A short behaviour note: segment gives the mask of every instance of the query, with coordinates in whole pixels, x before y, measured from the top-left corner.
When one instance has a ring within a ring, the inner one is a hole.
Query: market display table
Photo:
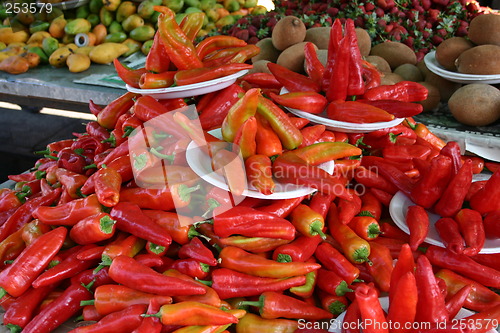
[[[46,107],[75,111],[88,112],[88,103],[91,98],[97,105],[106,105],[111,101],[124,93],[124,89],[115,88],[75,83],[72,81],[81,79],[93,74],[107,74],[111,75],[116,73],[113,65],[101,65],[93,64],[88,70],[81,73],[70,73],[67,68],[54,68],[47,65],[34,68],[23,74],[13,75],[4,72],[0,72],[0,101],[17,104],[28,109],[34,110]]]

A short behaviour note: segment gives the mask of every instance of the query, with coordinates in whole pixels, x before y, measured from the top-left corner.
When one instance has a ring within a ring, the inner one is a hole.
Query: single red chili
[[[272,161],[268,156],[260,154],[254,154],[246,158],[245,163],[245,168],[249,185],[253,187],[263,194],[268,195],[274,193],[275,183],[272,177]]]
[[[295,238],[295,228],[293,224],[286,220],[270,213],[266,213],[257,209],[249,207],[241,207],[237,206],[218,215],[217,207],[213,218],[214,232],[220,237],[227,237],[234,234],[253,237],[260,237],[279,238],[291,240]]]
[[[419,114],[423,112],[423,105],[418,103],[401,101],[399,100],[376,100],[358,99],[359,102],[365,103],[376,107],[384,110],[393,115],[397,118],[403,118],[412,117]],[[372,87],[367,87],[368,90]]]
[[[41,206],[33,210],[32,215],[43,223],[50,225],[63,225],[70,226],[74,225],[82,219],[92,215],[100,213],[102,208],[100,203],[98,200],[97,195],[93,194],[82,199],[76,199],[64,204],[57,206]]]
[[[395,296],[399,288],[398,287],[399,281],[405,274],[409,272],[413,274],[415,269],[415,261],[410,247],[408,243],[404,243],[401,247],[399,254],[397,257],[397,261],[392,270],[390,281],[389,295],[390,305]]]
[[[484,229],[486,234],[491,237],[500,237],[500,211],[494,211],[489,213],[488,213],[484,216],[483,223]]]
[[[217,66],[196,68],[180,70],[176,73],[174,77],[174,81],[177,86],[181,86],[193,84],[207,81],[212,80],[237,73],[238,72],[252,68],[252,65],[247,64],[243,63],[226,63]]]
[[[362,203],[362,205],[360,211],[359,216],[368,216],[372,217],[376,220],[379,221],[382,213],[382,205],[381,203],[373,193],[367,191],[362,195],[360,196]]]
[[[172,86],[175,82],[174,78],[178,71],[167,71],[156,73],[147,72],[141,75],[139,82],[139,87],[142,89],[154,89],[167,88]]]
[[[318,83],[321,87],[322,83],[325,70],[325,66],[321,62],[318,57],[317,52],[317,47],[311,42],[307,42],[304,46],[305,66],[305,70],[307,74],[313,81]]]
[[[41,236],[27,247],[23,251],[14,261],[13,263],[3,270],[0,274],[0,279],[1,295],[3,296],[7,293],[12,296],[17,297],[23,294],[31,285],[31,284],[47,266],[62,246],[67,233],[67,228],[59,227]]]
[[[256,276],[275,278],[283,278],[307,274],[309,272],[317,269],[321,266],[315,263],[301,262],[295,262],[283,263],[264,258],[256,254],[253,254],[233,246],[225,246],[218,255],[221,261],[220,266],[224,268],[229,268],[244,273]]]
[[[354,178],[356,181],[358,183],[371,188],[376,188],[382,190],[391,194],[395,194],[398,190],[398,188],[377,172],[372,171],[371,169],[361,166],[356,168],[354,172]]]
[[[497,170],[487,181],[483,188],[475,193],[470,199],[470,204],[471,208],[477,211],[483,215],[487,213],[495,211],[500,210],[500,202],[497,200],[500,195],[500,170]]]
[[[463,237],[466,246],[464,250],[463,249],[463,254],[469,256],[478,254],[482,250],[485,241],[486,235],[483,224],[483,219],[480,213],[474,210],[467,208],[463,208],[455,215],[454,220],[457,222],[458,228]]]
[[[254,253],[262,253],[275,250],[279,246],[290,243],[290,240],[282,239],[278,238],[258,237],[248,237],[236,235],[232,236],[223,238],[218,238],[216,243],[222,247],[230,246],[234,246],[249,252]]]
[[[439,219],[434,225],[443,243],[447,249],[454,253],[461,254],[463,253],[465,246],[465,242],[458,225],[456,221],[452,218],[448,217],[444,217]]]
[[[360,51],[357,36],[353,19],[348,18],[345,23],[345,35],[349,42],[348,50],[350,59],[349,64],[349,71],[347,91],[347,96],[363,95],[365,91],[365,83],[363,77],[364,69],[362,59],[363,61]]]
[[[370,216],[356,216],[350,221],[349,225],[357,235],[366,240],[370,241],[378,237],[381,233],[380,227],[378,221],[374,218]]]
[[[274,75],[270,73],[260,72],[255,72],[253,73],[249,73],[242,77],[242,80],[247,82],[256,87],[272,89],[276,89],[278,90],[282,88],[282,84],[276,79]]]
[[[177,243],[181,245],[188,243],[191,238],[200,234],[193,228],[194,220],[190,217],[178,214],[174,212],[168,212],[161,210],[151,210],[143,210],[143,213],[150,218],[157,224],[164,229],[167,233],[171,235],[172,239]]]
[[[174,269],[184,274],[196,279],[205,279],[209,275],[210,271],[210,266],[195,259],[191,258],[184,259],[178,259],[173,262],[168,268]]]
[[[354,265],[339,251],[333,246],[326,242],[322,242],[316,249],[314,254],[316,259],[327,269],[334,272],[348,284],[352,284],[359,276],[360,270]]]
[[[114,59],[113,62],[117,74],[125,83],[134,88],[139,88],[139,81],[142,74],[149,72],[147,68],[131,69],[121,63],[118,59]],[[91,100],[88,104],[93,103]],[[96,112],[98,113],[94,115],[96,115],[100,112]],[[103,110],[98,110],[101,111]]]
[[[386,318],[379,301],[378,294],[374,288],[367,285],[361,285],[355,289],[355,298],[358,305],[359,306],[360,316],[363,323],[363,332],[372,333],[387,333],[389,332]]]
[[[217,262],[212,251],[205,246],[201,240],[197,237],[193,237],[190,242],[181,246],[178,253],[179,258],[184,259],[188,258],[192,258],[197,260],[210,266],[216,266]]]
[[[312,237],[301,235],[291,242],[277,247],[273,252],[273,260],[280,262],[304,262],[310,259],[315,252],[318,245],[321,241],[321,237],[318,235]]]
[[[241,126],[236,133],[234,138],[232,150],[236,153],[241,154],[241,157],[245,160],[251,156],[256,154],[256,140],[255,140],[257,129],[257,121],[254,115],[247,119]]]
[[[291,211],[290,218],[291,222],[298,232],[305,236],[312,237],[318,235],[325,240],[326,236],[323,231],[325,226],[324,222],[324,218],[318,213],[313,210],[308,206],[304,204],[300,204]]]
[[[116,229],[116,221],[111,218],[109,214],[102,212],[100,213],[83,218],[72,227],[69,234],[70,238],[77,243],[83,245],[96,243],[113,237]]]
[[[197,107],[199,114],[199,118],[200,124],[204,130],[211,130],[215,128],[219,128],[222,124],[224,119],[227,115],[230,108],[234,104],[240,99],[240,94],[244,93],[243,89],[238,84],[233,84],[228,87],[214,93],[215,94],[208,104],[204,108],[197,103]],[[209,94],[204,95],[208,96]]]
[[[165,47],[163,44],[159,33],[155,33],[152,46],[146,57],[145,66],[144,68],[148,71],[152,72],[159,73],[166,71],[170,68],[170,59],[167,52]]]
[[[425,159],[430,157],[432,150],[424,145],[416,144],[410,145],[395,145],[387,146],[382,149],[382,154],[385,159],[396,162],[409,162],[414,159]]]
[[[350,289],[348,283],[344,279],[334,272],[324,268],[321,268],[317,270],[318,275],[316,281],[316,286],[325,292],[335,295],[340,296],[344,296],[346,293],[354,291]]]
[[[103,109],[98,113],[97,118],[97,122],[103,127],[107,129],[113,129],[115,126],[118,119],[121,115],[125,113],[132,107],[134,103],[133,99],[139,96],[135,93],[127,92],[111,102]]]
[[[380,291],[385,292],[389,292],[390,289],[391,277],[393,269],[393,260],[389,248],[383,245],[378,243],[370,242],[370,250],[369,263],[367,263],[367,267],[369,272],[373,278],[376,285]]]
[[[65,279],[72,277],[77,274],[96,265],[98,262],[98,260],[81,260],[77,258],[79,252],[87,249],[95,247],[97,245],[91,244],[92,245],[78,246],[75,248],[79,249],[66,258],[54,267],[50,268],[41,274],[32,282],[32,286],[36,288],[42,287],[56,283],[60,282]]]
[[[360,330],[361,326],[359,324],[361,320],[361,314],[357,301],[354,299],[349,305],[346,310],[343,321],[344,324],[345,322],[345,328],[342,329],[342,333],[359,333],[362,331]]]
[[[283,106],[313,114],[318,114],[322,113],[325,109],[328,103],[327,99],[319,93],[314,91],[297,91],[293,92],[290,92],[278,95],[272,92],[269,94],[272,100],[278,104]]]
[[[293,71],[281,65],[271,62],[267,64],[269,70],[284,87],[290,92],[300,92],[311,91],[319,93],[321,89],[319,84],[308,77],[299,73]]]
[[[331,101],[327,108],[327,115],[329,119],[346,122],[355,123],[368,123],[387,122],[395,119],[394,115],[389,113],[384,110],[371,105],[355,101],[346,101],[337,99]]]
[[[492,268],[495,268],[499,267],[500,260],[500,256],[497,252],[496,254],[478,254],[470,257],[473,259],[473,260],[481,264]]]
[[[416,251],[419,246],[424,242],[427,236],[429,231],[429,227],[430,223],[427,211],[421,206],[417,205],[413,205],[408,208],[406,216],[406,223],[408,226],[410,233],[410,241],[409,239],[410,246],[413,251]]]
[[[396,286],[391,285],[391,289],[394,289],[394,297],[390,303],[387,317],[387,321],[393,323],[395,328],[390,331],[399,332],[413,332],[408,323],[413,323],[415,319],[417,308],[418,293],[415,275],[409,271],[401,276]]]
[[[86,288],[79,284],[71,284],[67,289],[48,306],[46,307],[39,313],[24,327],[23,332],[38,333],[47,333],[51,332],[61,325],[76,314],[81,310],[80,302],[82,301],[91,299],[92,295]]]
[[[331,72],[329,69],[329,65],[327,62],[327,68],[325,72],[330,74],[330,80],[334,79],[336,84],[324,84],[323,88],[325,92],[327,100],[330,102],[335,101],[345,101],[347,97],[347,90],[349,83],[349,75],[351,58],[350,49],[351,42],[349,36],[343,35],[340,40],[333,42],[338,43],[335,51],[334,58],[331,68]]]
[[[198,285],[175,278],[163,275],[127,256],[119,256],[114,258],[109,269],[109,276],[115,281],[123,285],[143,292],[152,293],[159,295],[172,296],[186,295],[203,294],[206,292],[204,288]]]
[[[145,188],[141,187],[125,188],[120,191],[120,199],[121,203],[134,204],[143,209],[161,209],[166,211],[170,211],[176,208],[179,209],[188,206],[191,200],[191,193],[198,190],[200,186],[189,187],[185,184],[174,184],[164,188]],[[191,170],[184,169],[184,168],[177,168],[179,177],[186,179],[187,177],[191,177]],[[172,181],[177,175],[173,174],[167,178]],[[170,168],[171,171],[175,172],[174,168]]]
[[[311,145],[317,142],[326,129],[325,125],[318,124],[320,125],[314,125],[305,127],[301,131],[303,138],[303,140],[299,148],[303,148]]]
[[[92,300],[80,302],[82,306],[90,305],[94,305],[98,313],[103,316],[119,311],[123,310],[135,304],[145,305],[149,304],[153,299],[161,305],[172,303],[172,298],[168,296],[142,292],[135,289],[120,285],[110,284],[106,285],[102,285],[97,287],[94,292],[94,299]]]
[[[472,285],[467,285],[462,288],[455,294],[448,299],[446,303],[446,308],[448,312],[449,318],[455,318],[458,313],[462,308],[463,307],[468,296],[472,289]]]
[[[396,100],[406,102],[416,102],[425,100],[427,98],[428,92],[427,88],[421,84],[416,82],[408,81],[402,81],[392,85],[385,85],[372,88],[367,90],[363,96],[365,98],[369,100]]]

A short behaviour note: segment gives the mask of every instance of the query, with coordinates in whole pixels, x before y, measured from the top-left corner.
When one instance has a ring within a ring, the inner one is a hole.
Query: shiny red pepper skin
[[[179,258],[192,258],[211,266],[216,266],[217,262],[212,251],[203,244],[201,240],[197,237],[193,237],[190,242],[181,246],[178,253]]]
[[[365,99],[357,100],[363,103],[369,104],[384,110],[393,115],[397,118],[405,118],[414,116],[419,114],[423,112],[423,106],[420,104],[412,102],[407,102],[396,100],[373,100],[373,101]]]
[[[139,88],[139,82],[141,75],[149,71],[145,68],[135,69],[131,69],[122,64],[118,59],[113,59],[113,63],[118,76],[128,85],[135,88]],[[90,103],[94,103],[91,100]]]
[[[197,105],[199,114],[199,120],[201,125],[204,130],[211,130],[220,127],[230,108],[234,104],[240,99],[240,94],[244,94],[244,90],[237,84],[233,84],[228,87],[220,91],[215,93],[209,104],[202,108]]]
[[[429,171],[416,183],[410,194],[412,201],[424,208],[430,208],[437,202],[446,189],[451,177],[452,163],[450,158],[442,155],[432,159]]]
[[[433,272],[431,263],[426,256],[420,256],[417,260],[417,265],[415,273],[418,291],[418,299],[417,306],[416,321],[423,321],[433,323],[443,322],[448,320],[448,314],[446,310],[444,296],[440,291],[435,277]]]
[[[500,237],[500,211],[495,211],[488,213],[484,216],[483,223],[485,233],[491,237]]]
[[[163,44],[159,33],[156,33],[153,39],[153,44],[146,57],[145,66],[144,70],[152,72],[159,73],[167,71],[170,67],[170,60],[168,54],[164,45]]]
[[[408,208],[406,216],[406,222],[408,226],[410,233],[410,248],[415,252],[422,242],[423,243],[428,234],[430,225],[429,218],[427,213],[423,207],[418,205],[413,205]]]
[[[87,326],[82,326],[72,329],[73,333],[92,333],[105,332],[111,330],[120,330],[126,332],[130,332],[139,326],[143,319],[142,315],[146,312],[147,305],[141,304],[134,304],[122,310],[108,314],[95,323]]]
[[[314,91],[303,91],[299,92],[298,91],[294,92],[290,92],[282,94],[276,94],[272,92],[268,93],[273,101],[280,105],[294,109],[296,109],[313,114],[318,114],[322,113],[325,109],[328,103],[327,99],[322,95]]]
[[[380,291],[385,292],[389,292],[390,289],[391,277],[393,269],[393,260],[389,248],[381,244],[377,243],[370,242],[370,255],[368,258],[372,264],[366,263],[368,270],[372,276],[376,285]]]
[[[471,208],[479,212],[483,215],[487,213],[495,211],[500,210],[500,200],[497,199],[500,197],[500,169],[495,171],[485,184],[484,188],[475,193],[470,199]]]
[[[305,66],[305,70],[309,77],[318,84],[322,85],[323,78],[325,70],[325,67],[318,58],[316,50],[317,50],[316,46],[311,42],[307,42],[304,46]]]
[[[298,198],[284,199],[272,201],[272,203],[265,206],[256,207],[258,210],[267,213],[275,215],[282,218],[287,218],[288,216],[293,210],[296,207],[303,201],[304,197],[296,197]]]
[[[79,284],[71,284],[67,289],[48,306],[46,307],[29,322],[23,330],[23,332],[36,333],[50,333],[81,310],[80,302],[91,299],[92,295],[86,288]]]
[[[353,281],[359,277],[360,271],[357,267],[348,261],[342,253],[341,253],[330,244],[326,242],[322,242],[317,248],[315,252],[315,256],[318,261],[327,269],[335,273],[350,285]]]
[[[426,256],[432,264],[447,269],[452,270],[457,273],[465,276],[476,281],[477,282],[489,287],[499,288],[500,284],[500,275],[498,271],[487,266],[478,263],[469,257],[462,254],[456,254],[444,248],[443,248],[432,245],[427,248]]]
[[[393,301],[390,303],[387,318],[388,321],[394,323],[400,323],[399,329],[396,328],[390,331],[399,332],[412,332],[412,330],[405,327],[409,323],[413,323],[416,315],[418,294],[416,280],[413,272],[407,272],[402,275],[398,282],[397,286],[391,286],[391,289],[395,288]]]
[[[118,119],[121,115],[125,113],[132,107],[134,103],[133,99],[138,96],[136,94],[127,92],[113,101],[108,104],[97,116],[97,120],[99,124],[103,127],[107,129],[113,129],[115,126]]]
[[[466,247],[463,251],[463,254],[470,256],[478,254],[484,246],[486,235],[483,224],[483,219],[480,213],[474,210],[466,208],[462,208],[455,216],[454,219],[456,222],[465,242]]]
[[[95,194],[82,198],[73,200],[61,205],[52,207],[46,206],[40,206],[33,211],[32,216],[49,225],[63,225],[70,226],[74,225],[83,218],[100,213],[102,208]]]
[[[330,80],[335,80],[335,84],[329,84],[323,88],[325,91],[326,97],[329,102],[338,101],[345,101],[348,95],[347,91],[349,83],[349,75],[351,58],[350,51],[351,40],[349,36],[344,35],[338,42],[338,46],[335,52],[333,64],[331,68],[331,73]],[[329,68],[327,63],[327,70],[324,72],[327,73]]]
[[[273,252],[273,260],[280,262],[304,262],[310,259],[315,252],[318,245],[321,241],[321,237],[318,235],[312,237],[300,235],[293,241],[287,244],[282,245],[276,248]]]
[[[332,100],[327,107],[327,115],[329,119],[353,123],[368,123],[385,122],[393,120],[396,117],[382,109],[361,102],[337,99],[338,100]]]
[[[458,225],[454,219],[449,217],[444,217],[435,222],[435,227],[437,232],[446,248],[454,253],[461,254],[463,253],[465,246],[465,242],[460,232]]]
[[[158,245],[167,247],[170,246],[172,239],[170,235],[164,229],[143,213],[141,209],[136,204],[124,202],[121,202],[114,206],[110,212],[110,216],[117,221],[116,226],[117,229],[127,232],[150,241]]]
[[[172,296],[204,294],[206,292],[204,288],[194,283],[189,283],[180,279],[163,275],[127,256],[119,256],[114,258],[109,270],[109,276],[116,282],[143,292],[152,293],[159,295]]]
[[[392,85],[387,85],[375,87],[367,90],[363,96],[365,98],[369,100],[396,100],[406,102],[416,102],[425,100],[427,98],[428,92],[427,88],[420,84],[416,82],[408,81],[402,81]]]
[[[386,328],[389,326],[383,323],[387,323],[385,316],[378,299],[378,294],[374,287],[370,287],[367,285],[361,285],[355,290],[356,301],[358,304],[362,322],[365,324],[363,328],[363,332],[372,333],[387,333],[390,331]]]
[[[283,86],[290,92],[298,92],[311,91],[319,93],[321,89],[319,84],[314,81],[310,78],[306,76],[299,73],[294,72],[283,66],[271,62],[267,64],[270,71]]]

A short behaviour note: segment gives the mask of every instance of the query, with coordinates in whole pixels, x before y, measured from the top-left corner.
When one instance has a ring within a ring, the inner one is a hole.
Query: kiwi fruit
[[[475,16],[470,22],[468,29],[468,37],[474,44],[479,45],[489,44],[500,45],[500,15],[491,13]]]
[[[251,58],[251,62],[254,63],[257,61],[262,60],[267,60],[271,62],[276,62],[277,59],[280,53],[280,51],[275,48],[272,42],[271,36],[263,39],[259,40],[256,44],[260,49],[260,50],[259,54]]]
[[[412,64],[403,64],[394,69],[393,73],[399,74],[404,80],[409,81],[418,82],[424,80],[423,74],[417,66]]]
[[[300,42],[290,46],[281,52],[276,62],[276,63],[289,69],[295,72],[304,73],[304,62],[305,60],[304,47],[307,42]]]
[[[463,85],[456,82],[450,81],[439,76],[434,73],[429,71],[425,78],[425,82],[429,82],[439,89],[440,94],[442,102],[447,102],[453,93]]]
[[[428,95],[426,99],[423,101],[416,102],[423,106],[423,111],[425,112],[430,111],[435,109],[439,106],[441,98],[440,92],[438,88],[433,84],[423,81],[421,81],[417,83],[419,83],[426,87],[428,91]]]
[[[388,73],[392,72],[391,68],[388,62],[383,58],[379,56],[375,55],[370,55],[365,57],[366,62],[367,61],[376,67],[379,71],[384,73]]]
[[[416,65],[419,69],[421,72],[423,76],[424,80],[429,72],[431,72],[427,67],[424,60],[420,60]]]
[[[391,73],[384,73],[381,77],[381,85],[391,85],[397,83],[401,81],[404,81],[404,78],[400,75],[396,73]]]
[[[458,72],[466,74],[486,75],[495,74],[500,74],[500,45],[487,44],[473,47],[461,53],[457,59],[456,64]]]
[[[357,37],[358,46],[360,50],[361,55],[364,57],[368,56],[370,54],[372,42],[371,43],[371,38],[367,31],[368,30],[362,29],[364,28],[356,27],[355,30]]]
[[[417,62],[417,58],[415,53],[410,47],[405,44],[399,42],[391,41],[386,41],[375,45],[371,48],[370,55],[377,55],[385,59],[389,64],[392,70],[405,63],[416,64]]]
[[[449,98],[448,105],[450,110],[454,118],[461,123],[471,126],[485,126],[493,123],[500,119],[500,91],[496,88],[490,85],[481,83],[473,83],[461,87]]]
[[[272,42],[274,46],[277,50],[283,51],[290,46],[304,41],[306,34],[307,29],[305,25],[301,19],[293,15],[289,15],[282,18],[277,22],[273,29],[271,34]]]
[[[437,46],[435,54],[436,60],[441,66],[450,71],[456,71],[457,69],[455,65],[456,60],[462,52],[474,47],[474,44],[465,38],[463,37],[453,37],[446,39]]]
[[[264,73],[271,73],[267,66],[267,63],[271,62],[268,60],[262,59],[252,63],[253,67],[249,70],[249,73],[263,72]]]
[[[328,49],[329,39],[331,27],[313,27],[308,29],[307,28],[306,35],[304,41],[314,43],[318,48],[319,49]]]

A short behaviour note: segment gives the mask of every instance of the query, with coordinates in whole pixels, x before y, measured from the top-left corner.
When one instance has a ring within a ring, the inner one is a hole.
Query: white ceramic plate
[[[313,123],[325,125],[327,129],[335,131],[341,131],[349,133],[364,133],[371,132],[377,130],[395,126],[401,123],[405,118],[395,118],[394,120],[387,122],[365,123],[355,123],[338,121],[330,119],[326,116],[326,111],[320,114],[313,114],[296,109],[285,107],[288,111],[297,116],[307,119]],[[288,92],[287,88],[282,88],[280,93],[284,94]]]
[[[186,157],[188,164],[197,175],[212,185],[221,188],[225,190],[229,190],[227,184],[224,179],[225,178],[212,170],[210,157],[206,154],[192,141],[187,148]],[[285,184],[276,182],[274,193],[270,195],[266,195],[261,193],[250,185],[248,185],[248,189],[243,192],[243,196],[265,199],[283,199],[294,198],[311,194],[317,190],[308,187],[291,184]],[[333,174],[334,162],[331,161],[318,166],[331,174]]]
[[[131,87],[127,83],[126,87],[129,92],[152,96],[157,99],[169,99],[189,97],[201,95],[220,90],[229,86],[235,82],[240,77],[246,74],[249,70],[243,70],[234,74],[219,78],[199,83],[168,88],[150,89],[143,89]]]
[[[391,217],[397,226],[406,233],[409,234],[409,229],[406,222],[406,214],[409,206],[415,205],[411,199],[406,196],[403,192],[397,192],[392,199],[390,203],[389,210]],[[441,247],[445,247],[439,236],[439,235],[434,225],[436,221],[440,219],[439,215],[427,211],[430,223],[428,235],[425,240],[427,243]],[[500,253],[500,238],[494,239],[490,238],[486,238],[484,246],[480,253]],[[477,181],[489,179],[489,175],[476,175],[473,179]]]
[[[339,333],[343,332],[341,331],[342,325],[345,314],[345,311],[336,318],[337,319],[333,319],[332,323],[328,332]],[[475,313],[463,307],[459,312],[455,318],[455,320],[465,318],[474,314]],[[379,299],[382,309],[387,312],[389,307],[389,297],[380,297]],[[493,329],[485,333],[496,333],[497,331]],[[459,320],[455,324],[460,325]],[[466,320],[463,324],[467,324]]]
[[[480,75],[466,74],[445,70],[437,61],[435,57],[435,51],[431,51],[424,57],[424,61],[428,69],[432,72],[450,81],[467,84],[474,83],[478,83],[493,84],[500,83],[500,74],[490,75]]]

